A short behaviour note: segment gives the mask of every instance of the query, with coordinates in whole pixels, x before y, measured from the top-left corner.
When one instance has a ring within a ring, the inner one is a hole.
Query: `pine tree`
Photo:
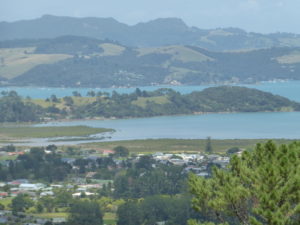
[[[218,222],[222,224],[281,225],[294,225],[299,224],[300,218],[300,142],[296,142],[287,146],[285,145],[278,147],[270,141],[263,145],[258,144],[253,152],[244,152],[241,157],[235,156],[231,159],[228,170],[223,170],[214,168],[213,177],[209,179],[202,178],[195,175],[191,174],[189,178],[189,185],[191,193],[194,195],[193,202],[193,207],[198,211],[212,215],[211,222]],[[194,221],[190,221],[191,225],[200,224]],[[203,223],[206,224],[215,224],[213,223]]]
[[[206,141],[205,152],[208,154],[212,154],[213,152],[211,140],[211,137],[207,137]]]

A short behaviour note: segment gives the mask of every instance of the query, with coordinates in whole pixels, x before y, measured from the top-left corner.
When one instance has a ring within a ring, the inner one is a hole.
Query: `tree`
[[[43,206],[39,201],[36,205],[36,209],[37,213],[41,213],[44,211],[44,207]]]
[[[12,212],[15,216],[18,212],[26,212],[24,211],[34,205],[33,201],[27,196],[23,194],[19,194],[18,196],[13,199],[11,204]]]
[[[57,150],[57,146],[53,144],[49,145],[46,147],[46,150],[52,151],[53,153]]]
[[[138,225],[142,224],[142,214],[141,209],[137,203],[133,201],[127,201],[127,202],[119,207],[117,211],[118,219],[117,225]]]
[[[103,223],[103,216],[99,206],[96,202],[78,200],[74,202],[70,208],[70,212],[68,220],[68,224],[73,225],[102,225]]]
[[[94,97],[96,96],[96,93],[93,91],[89,91],[88,93],[87,91],[87,96]]]
[[[72,106],[74,103],[73,98],[69,96],[65,96],[63,99],[65,103],[65,105],[70,106]]]
[[[211,141],[211,137],[207,137],[205,149],[205,151],[207,154],[211,154],[213,151]]]
[[[73,91],[72,93],[74,97],[81,97],[81,94],[77,91]]]
[[[241,149],[237,147],[233,147],[229,149],[226,151],[227,156],[228,155],[229,155],[237,153],[240,151],[241,151]]]
[[[48,211],[46,212],[52,212],[55,206],[55,202],[53,198],[48,196],[45,196],[41,198],[39,202],[43,207],[44,208]]]
[[[5,146],[1,148],[2,151],[11,152],[15,152],[16,151],[16,147],[12,144]]]
[[[228,170],[214,168],[213,176],[209,179],[202,178],[192,174],[190,175],[189,182],[190,191],[194,196],[192,203],[194,208],[198,211],[208,214],[212,214],[211,222],[219,221],[223,224],[280,225],[297,225],[300,220],[300,174],[299,170],[300,160],[300,142],[296,142],[287,146],[282,144],[279,148],[270,141],[263,145],[258,144],[253,152],[244,152],[241,157],[233,156],[230,162]],[[198,224],[194,220],[189,224]]]
[[[114,156],[119,157],[127,157],[129,155],[129,151],[126,147],[122,146],[118,146],[113,149],[114,151]]]
[[[59,102],[59,99],[55,96],[57,95],[52,94],[50,97],[50,100],[53,102],[57,102],[55,103]]]

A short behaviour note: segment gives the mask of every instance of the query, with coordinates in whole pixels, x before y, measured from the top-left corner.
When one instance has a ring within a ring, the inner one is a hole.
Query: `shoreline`
[[[264,111],[250,112],[246,112],[240,111],[242,112],[237,111],[229,112],[224,111],[220,112],[196,112],[189,114],[172,114],[160,115],[148,117],[122,117],[124,118],[118,117],[109,117],[111,118],[103,117],[92,117],[73,119],[68,119],[68,118],[53,120],[37,122],[38,123],[31,123],[34,124],[40,124],[55,123],[68,122],[87,121],[99,120],[103,121],[114,120],[121,120],[140,119],[144,119],[159,118],[163,117],[192,116],[202,115],[221,114],[245,114],[250,113],[248,114],[263,113],[279,113],[300,112],[300,111]]]
[[[262,80],[250,82],[233,82],[230,80],[221,82],[194,84],[181,84],[183,83],[178,84],[166,83],[156,84],[152,84],[140,86],[115,86],[115,85],[107,87],[102,87],[96,86],[98,87],[86,86],[40,86],[28,85],[24,86],[13,84],[0,84],[0,88],[40,88],[44,89],[48,88],[67,89],[77,89],[75,88],[82,89],[125,89],[136,88],[161,87],[163,88],[167,86],[176,87],[182,87],[187,86],[185,87],[194,86],[210,86],[231,85],[259,85],[265,83],[275,84],[276,83],[284,83],[296,81],[300,81],[300,79],[278,79],[274,79],[266,80]]]

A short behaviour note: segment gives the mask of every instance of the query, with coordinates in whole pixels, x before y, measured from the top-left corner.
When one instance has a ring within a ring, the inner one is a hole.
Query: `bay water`
[[[202,139],[209,136],[215,139],[242,139],[273,138],[300,139],[300,112],[263,112],[261,113],[224,113],[193,115],[167,116],[148,118],[121,119],[103,120],[81,120],[65,122],[54,122],[39,124],[35,126],[69,126],[84,125],[94,127],[114,128],[116,132],[105,135],[104,141],[144,139],[174,138],[185,139]],[[16,90],[21,96],[29,96],[33,98],[45,98],[53,94],[59,97],[71,95],[73,91],[77,91],[84,96],[89,91],[104,91],[109,92],[116,91],[120,93],[132,93],[136,88],[113,88],[107,89],[67,88],[29,88],[25,87],[19,88],[11,88],[0,88],[0,91],[5,90]],[[300,102],[300,81],[289,81],[287,82],[278,82],[274,83],[270,82],[263,83],[256,85],[242,85],[248,87],[270,92]],[[199,91],[210,86],[161,86],[157,87],[140,87],[141,90],[146,90],[150,91],[162,87],[172,88],[182,93],[189,93],[193,91]],[[93,137],[103,137],[102,133]],[[91,142],[89,141],[78,141],[77,143]],[[60,144],[73,144],[71,143],[63,142]]]

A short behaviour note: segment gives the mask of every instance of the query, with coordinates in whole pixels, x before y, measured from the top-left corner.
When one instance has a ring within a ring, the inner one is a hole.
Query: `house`
[[[50,186],[54,188],[62,188],[63,186],[64,185],[56,184],[51,184]]]
[[[209,175],[209,173],[207,172],[201,172],[196,174],[197,176],[208,177]]]
[[[82,195],[91,196],[96,195],[96,193],[88,192],[78,192],[73,194],[72,193],[72,197],[81,197]]]
[[[0,198],[3,198],[8,197],[8,193],[6,192],[0,192]]]
[[[110,154],[114,154],[114,151],[112,150],[108,150],[106,149],[102,151],[102,154],[105,156],[109,156]]]
[[[20,152],[9,152],[8,155],[11,156],[19,155],[23,155],[26,154],[22,151]]]
[[[66,218],[53,218],[52,221],[53,224],[58,224],[63,223],[67,221]]]
[[[173,159],[168,160],[175,165],[177,165],[181,166],[185,164],[187,162],[181,159],[175,159],[177,158]]]
[[[65,163],[67,163],[71,165],[73,165],[73,163],[77,160],[74,158],[61,158],[61,161]]]
[[[40,183],[35,184],[31,184],[29,183],[27,184],[20,184],[19,189],[21,191],[36,191],[41,189],[45,187],[45,185]]]
[[[5,217],[0,217],[0,224],[6,224],[8,221],[9,220]]]
[[[46,196],[53,196],[54,194],[54,192],[50,191],[43,191],[45,192],[41,192],[40,195],[41,197]]]

